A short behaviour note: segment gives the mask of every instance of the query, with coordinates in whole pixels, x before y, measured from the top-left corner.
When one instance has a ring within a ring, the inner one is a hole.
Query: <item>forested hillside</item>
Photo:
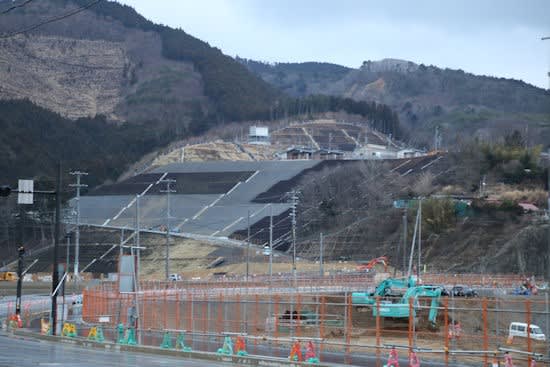
[[[316,95],[305,98],[291,97],[264,81],[239,62],[182,30],[152,23],[130,7],[111,1],[101,1],[88,8],[89,0],[46,0],[30,2],[1,16],[0,33],[5,35],[31,27],[39,22],[83,10],[59,21],[46,24],[23,34],[0,39],[0,91],[3,151],[7,158],[0,165],[9,181],[22,176],[51,175],[58,159],[64,159],[68,166],[94,172],[93,185],[114,178],[146,153],[185,137],[200,135],[214,126],[231,122],[288,118],[306,118],[319,113],[341,110],[366,117],[376,129],[400,137],[400,127],[397,114],[389,107],[377,103],[357,101],[347,98]],[[329,66],[326,72],[334,72]]]
[[[18,178],[33,178],[56,177],[56,161],[62,160],[64,173],[77,169],[90,172],[87,182],[91,187],[110,179],[115,179],[124,171],[128,164],[137,160],[143,155],[157,147],[167,144],[173,137],[169,130],[155,131],[154,127],[146,124],[124,124],[116,126],[107,122],[104,117],[84,118],[72,121],[50,111],[37,106],[26,100],[19,101],[0,101],[0,157],[1,183],[15,185]]]
[[[528,144],[547,144],[550,139],[550,92],[517,80],[476,75],[459,70],[420,65],[403,60],[387,59],[380,61],[366,61],[357,70],[330,64],[316,63],[291,64],[287,63],[268,64],[246,59],[238,60],[269,83],[292,95],[299,96],[322,94],[348,97],[358,101],[374,101],[388,105],[398,112],[408,140],[415,145],[431,147],[436,126],[440,129],[444,145],[452,147],[474,136],[484,139],[498,139],[516,129],[524,130]]]

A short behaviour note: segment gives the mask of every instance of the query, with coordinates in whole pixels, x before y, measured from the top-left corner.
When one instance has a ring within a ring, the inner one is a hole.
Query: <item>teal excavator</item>
[[[395,297],[403,294],[405,290],[415,286],[416,282],[412,276],[407,278],[389,278],[384,280],[375,288],[374,292],[352,292],[352,304],[360,308],[366,306],[371,306],[375,304],[378,297],[382,298],[389,297]]]
[[[372,293],[356,292],[352,293],[352,304],[361,309],[371,309],[374,317],[378,315],[378,308],[381,317],[402,320],[408,319],[411,312],[415,320],[421,309],[421,299],[430,299],[428,318],[431,327],[435,327],[442,288],[437,286],[425,285],[417,286],[414,278],[410,277],[408,278],[389,278],[381,282]],[[380,300],[379,308],[376,305],[378,297]],[[412,302],[412,310],[410,310],[411,304]]]

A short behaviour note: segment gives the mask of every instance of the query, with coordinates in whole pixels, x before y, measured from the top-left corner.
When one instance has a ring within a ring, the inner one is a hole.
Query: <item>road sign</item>
[[[394,208],[398,208],[400,209],[407,208],[408,206],[408,201],[406,200],[402,200],[402,199],[400,200],[395,200],[393,203]]]
[[[18,204],[33,204],[33,197],[34,187],[33,180],[25,180],[19,179],[18,182]]]

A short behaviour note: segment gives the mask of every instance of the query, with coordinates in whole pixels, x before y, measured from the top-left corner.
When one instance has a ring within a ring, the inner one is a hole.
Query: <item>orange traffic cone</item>
[[[296,361],[300,362],[302,361],[302,357],[301,346],[299,341],[297,341],[293,344],[289,358],[292,361]]]
[[[236,342],[235,345],[235,353],[238,355],[244,356],[248,355],[245,344],[244,338],[241,336],[237,336]]]

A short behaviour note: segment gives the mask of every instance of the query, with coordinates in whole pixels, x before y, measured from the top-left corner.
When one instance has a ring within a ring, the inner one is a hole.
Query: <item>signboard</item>
[[[119,285],[119,292],[134,292],[135,290],[134,286],[135,262],[135,256],[131,255],[123,255],[120,257],[119,270],[120,268]]]
[[[395,200],[393,203],[394,208],[403,209],[408,207],[408,201],[406,200]]]
[[[18,204],[33,204],[33,195],[34,187],[33,180],[25,180],[19,179],[18,182]]]
[[[400,209],[411,208],[415,208],[418,204],[418,199],[412,199],[408,200],[404,199],[400,199],[398,200],[394,200],[393,203],[393,207],[396,208]]]
[[[269,131],[268,127],[251,126],[249,130],[249,134],[250,136],[267,137],[269,136]]]

